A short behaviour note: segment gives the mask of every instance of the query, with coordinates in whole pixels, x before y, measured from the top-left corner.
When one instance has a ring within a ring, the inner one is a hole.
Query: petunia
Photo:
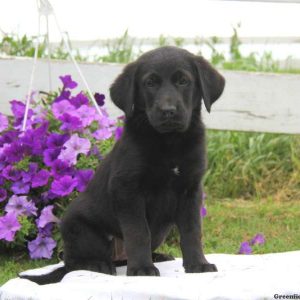
[[[69,166],[74,165],[77,163],[77,157],[78,153],[71,150],[64,149],[60,154],[58,158],[62,161],[69,165]]]
[[[2,201],[6,200],[7,196],[7,192],[4,188],[0,188],[0,202],[4,202]]]
[[[42,169],[33,176],[32,183],[32,187],[34,188],[42,186],[45,186],[48,182],[50,175],[48,171]]]
[[[59,96],[54,99],[53,103],[55,103],[59,102],[63,100],[69,100],[71,93],[69,90],[62,90]]]
[[[56,246],[56,241],[50,237],[46,237],[41,235],[38,235],[36,239],[32,241],[28,242],[28,247],[31,259],[35,259],[44,258],[50,259],[52,257],[53,251],[53,250]]]
[[[78,108],[83,105],[88,105],[89,101],[88,97],[81,91],[81,92],[76,95],[75,97],[71,97],[70,101],[72,105],[73,105],[77,108]]]
[[[89,153],[89,155],[94,155],[100,160],[104,159],[103,158],[103,157],[100,152],[99,148],[95,145],[91,148],[91,149]]]
[[[34,155],[42,155],[43,152],[46,146],[46,138],[48,130],[49,125],[49,121],[44,121],[38,128],[32,129],[27,130],[24,135],[21,139],[22,144],[27,147],[27,151],[30,153]]]
[[[73,191],[77,184],[77,180],[68,175],[65,175],[53,181],[51,185],[50,191],[58,196],[64,196],[68,195]]]
[[[37,172],[38,168],[38,164],[36,163],[31,162],[29,165],[28,170],[29,171],[24,171],[22,170],[21,172],[22,180],[24,183],[31,182],[33,177]]]
[[[57,217],[54,215],[52,211],[54,207],[53,205],[49,205],[45,207],[44,207],[42,211],[41,212],[40,216],[36,221],[38,228],[44,228],[46,225],[50,223],[54,223],[59,221]]]
[[[104,105],[105,103],[105,96],[104,94],[96,93],[95,92],[94,97],[97,103],[100,107]]]
[[[71,112],[71,115],[78,118],[82,123],[82,126],[85,127],[91,124],[95,119],[96,114],[97,114],[96,110],[92,107],[90,107],[87,105],[83,105],[80,107],[75,111]]]
[[[23,120],[25,112],[25,104],[23,102],[16,100],[12,100],[11,102],[10,100],[11,108],[11,109],[15,118]],[[32,109],[29,109],[28,114],[28,118],[29,118],[34,114],[32,110]]]
[[[13,163],[18,162],[23,159],[25,153],[24,152],[24,147],[19,141],[15,141],[11,143],[9,147],[5,147],[3,153],[6,157],[6,161],[10,163]]]
[[[85,138],[80,138],[77,134],[73,134],[69,140],[64,144],[64,148],[58,158],[66,161],[71,159],[71,163],[77,162],[76,161],[76,157],[78,153],[87,154],[91,148],[91,144],[89,140]]]
[[[252,249],[249,243],[250,242],[244,241],[246,242],[242,242],[240,246],[240,248],[238,254],[250,254],[252,253]]]
[[[104,140],[109,139],[112,135],[112,131],[110,129],[106,128],[101,128],[103,129],[99,129],[94,132],[93,133],[92,135],[95,139],[100,140]]]
[[[21,177],[21,171],[17,169],[10,165],[7,165],[2,171],[2,176],[8,180],[15,181],[19,180]]]
[[[17,181],[12,184],[10,188],[15,194],[27,194],[29,192],[30,188],[30,183],[26,183],[21,180],[19,181]]]
[[[202,198],[202,204],[200,209],[200,213],[201,217],[205,217],[207,214],[207,210],[205,206],[205,200],[207,197],[206,193],[204,192],[203,191],[201,196]]]
[[[68,134],[64,134],[52,133],[47,137],[47,142],[46,142],[48,149],[57,148],[61,148],[65,142],[69,139],[69,135]]]
[[[83,127],[83,123],[82,122],[78,116],[72,115],[68,113],[65,113],[58,118],[62,123],[61,127],[60,125],[60,130],[67,131],[75,131],[80,129]]]
[[[43,227],[44,228],[39,228],[39,235],[40,235],[44,237],[50,237],[52,233],[53,227],[53,223],[48,223],[48,224]]]
[[[15,236],[15,234],[21,227],[21,225],[18,220],[17,217],[16,213],[12,212],[10,212],[5,215],[0,217],[0,240],[3,239],[7,241],[13,241]]]
[[[43,155],[43,162],[48,166],[52,166],[53,162],[56,160],[59,155],[61,151],[61,149],[57,148],[53,148],[55,149],[48,149],[44,150]]]
[[[63,100],[59,102],[54,102],[51,107],[52,109],[53,115],[57,118],[58,118],[64,114],[75,110],[75,106],[72,105],[69,100]]]
[[[2,132],[8,128],[9,122],[7,116],[3,115],[5,114],[0,113],[0,132]]]
[[[200,209],[200,214],[203,218],[204,217],[207,215],[207,211],[206,207],[202,205]]]
[[[22,215],[31,216],[36,214],[37,209],[32,201],[28,201],[27,198],[27,196],[21,196],[13,195],[9,200],[6,206],[5,207],[5,211],[8,213],[12,212],[16,213],[17,216]]]
[[[0,136],[0,147],[1,147],[5,144],[10,144],[15,140],[18,138],[20,132],[16,130],[9,130],[11,131],[7,131]]]
[[[251,241],[251,245],[261,245],[265,243],[265,238],[263,234],[256,234],[252,240]]]
[[[84,192],[84,189],[85,191],[87,185],[92,178],[94,174],[94,171],[92,170],[86,169],[88,170],[78,170],[76,173],[75,177],[77,180],[77,185],[76,187],[79,192]]]
[[[57,159],[52,163],[51,168],[51,175],[55,178],[57,178],[66,175],[72,175],[73,173],[73,169],[69,164],[68,162],[58,159]]]
[[[64,75],[66,76],[61,76],[59,77],[63,84],[64,89],[72,89],[76,88],[78,84],[74,81],[72,79],[71,75]]]
[[[124,129],[124,127],[117,127],[115,131],[115,139],[118,140],[120,139],[123,133]]]

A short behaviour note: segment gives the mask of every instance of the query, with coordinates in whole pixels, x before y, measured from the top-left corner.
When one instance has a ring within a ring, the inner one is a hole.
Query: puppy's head
[[[220,96],[224,90],[225,80],[203,57],[196,56],[185,50],[174,47],[163,47],[148,52],[144,54],[136,61],[127,65],[121,74],[112,85],[110,91],[111,99],[118,107],[124,111],[127,118],[131,118],[137,113],[145,113],[149,122],[155,130],[161,133],[172,132],[184,132],[190,125],[193,111],[200,108],[202,98],[208,112],[210,112],[211,106]]]

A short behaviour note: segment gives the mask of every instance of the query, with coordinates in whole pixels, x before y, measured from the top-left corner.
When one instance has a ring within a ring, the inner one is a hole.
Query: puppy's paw
[[[188,273],[197,273],[212,272],[216,272],[218,271],[216,265],[214,264],[207,264],[209,263],[205,264],[189,265],[185,266],[185,272]]]
[[[153,265],[153,266],[134,267],[128,267],[127,270],[127,275],[130,276],[160,276],[160,273],[158,269]]]

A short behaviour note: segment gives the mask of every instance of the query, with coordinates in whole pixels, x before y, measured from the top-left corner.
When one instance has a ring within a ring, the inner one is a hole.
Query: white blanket
[[[280,299],[279,295],[289,295],[295,298],[280,298],[284,299],[300,299],[300,251],[273,254],[257,255],[239,255],[213,254],[207,255],[208,260],[217,265],[219,273],[185,274],[182,265],[182,259],[155,264],[160,269],[161,277],[125,277],[126,267],[121,267],[117,269],[118,276],[113,276],[87,271],[75,271],[67,274],[60,283],[40,286],[28,280],[16,278],[9,281],[0,288],[0,300],[35,300],[39,299],[46,300],[69,300],[98,299],[102,300],[157,299],[264,299]],[[47,273],[58,265],[47,266],[47,267],[25,272],[29,274],[38,274]]]

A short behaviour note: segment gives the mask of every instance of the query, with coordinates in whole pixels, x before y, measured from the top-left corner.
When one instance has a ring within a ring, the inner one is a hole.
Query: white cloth
[[[182,265],[182,259],[160,263],[156,263],[162,277],[125,277],[126,267],[117,268],[118,277],[87,271],[75,271],[67,274],[60,283],[39,286],[29,280],[17,278],[10,280],[0,288],[0,300],[7,300],[51,300],[69,300],[98,299],[102,300],[161,299],[249,299],[276,299],[275,294],[282,295],[298,295],[299,298],[289,298],[292,299],[300,299],[300,251],[259,255],[243,255],[211,254],[206,256],[209,262],[217,264],[219,272],[215,273],[185,274]],[[59,265],[46,266],[48,267],[25,272],[29,274],[43,274]]]

